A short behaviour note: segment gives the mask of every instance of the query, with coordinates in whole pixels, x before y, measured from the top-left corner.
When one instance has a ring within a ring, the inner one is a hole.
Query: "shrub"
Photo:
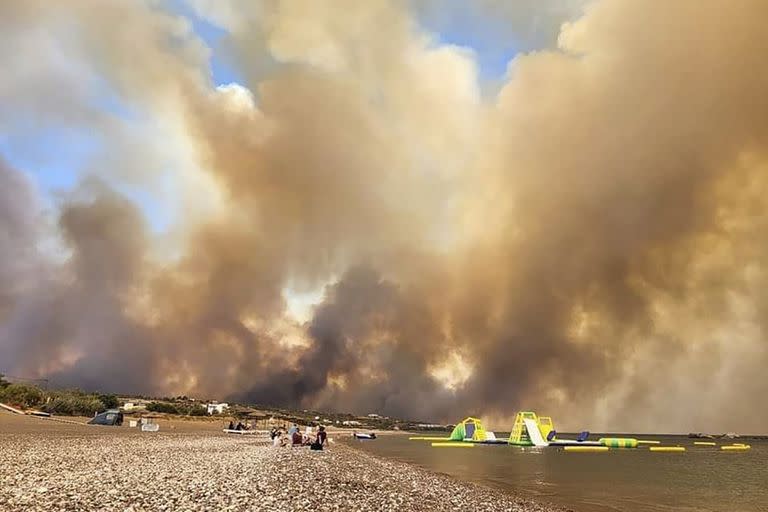
[[[9,381],[5,380],[4,375],[2,374],[0,374],[0,390],[1,390],[5,388],[11,384]]]
[[[94,395],[88,395],[81,393],[70,391],[61,391],[52,394],[49,401],[43,406],[43,410],[52,414],[69,415],[92,416],[97,412],[102,411],[106,408],[103,402]]]
[[[179,414],[179,411],[175,405],[169,403],[159,402],[150,402],[146,407],[146,411],[173,414]]]
[[[189,409],[188,414],[191,416],[206,416],[207,412],[206,408],[200,405],[194,405]]]
[[[43,403],[44,399],[44,395],[41,389],[29,384],[18,383],[16,384],[8,384],[0,389],[0,399],[13,405],[23,407],[36,407]]]
[[[120,405],[118,400],[116,396],[112,394],[102,394],[97,397],[102,403],[105,409],[117,409]]]

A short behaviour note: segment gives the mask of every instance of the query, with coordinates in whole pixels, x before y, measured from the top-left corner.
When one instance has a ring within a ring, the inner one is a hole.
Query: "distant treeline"
[[[89,393],[79,390],[64,390],[46,391],[35,385],[27,383],[10,383],[0,375],[0,402],[25,409],[32,408],[53,414],[68,415],[91,416],[95,413],[120,406],[116,395],[107,394]]]
[[[25,409],[31,408],[58,415],[85,416],[92,416],[96,413],[111,409],[117,409],[120,405],[117,396],[110,394],[91,393],[75,389],[65,390],[46,391],[35,385],[27,383],[12,383],[8,381],[0,373],[0,402]],[[146,411],[178,415],[201,416],[206,415],[206,410],[201,404],[187,404],[156,402],[152,402],[146,405]]]
[[[206,408],[199,404],[155,402],[151,402],[146,405],[146,411],[178,415],[199,416],[204,416],[208,414]]]
[[[25,409],[31,408],[58,415],[90,416],[108,409],[116,409],[121,405],[116,395],[81,391],[76,389],[48,391],[30,383],[10,383],[0,373],[0,402]],[[257,406],[267,415],[288,423],[298,423],[303,425],[340,424],[348,420],[359,421],[359,428],[367,428],[387,430],[398,429],[415,431],[420,430],[450,430],[453,426],[426,428],[420,427],[417,422],[385,417],[361,417],[346,413],[324,412],[309,410],[299,411],[273,407]],[[144,400],[153,400],[146,404],[146,411],[173,415],[194,416],[207,416],[207,409],[202,405],[185,396],[169,398],[138,397]],[[252,410],[232,405],[226,415],[245,418]]]

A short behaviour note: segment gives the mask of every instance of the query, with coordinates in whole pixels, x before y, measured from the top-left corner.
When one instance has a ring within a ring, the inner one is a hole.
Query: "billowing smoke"
[[[550,413],[561,427],[621,430],[766,430],[768,412],[753,406],[768,394],[766,324],[768,308],[768,82],[765,2],[672,2],[662,7],[642,0],[597,0],[593,2],[476,2],[471,23],[492,25],[482,45],[508,48],[517,35],[541,50],[521,52],[510,61],[502,84],[488,88],[473,50],[443,43],[425,28],[427,20],[451,21],[450,2],[372,0],[364,2],[293,0],[186,2],[184,15],[159,2],[72,0],[57,3],[13,0],[0,4],[0,56],[6,67],[0,86],[0,319],[0,372],[52,378],[53,382],[114,391],[215,396],[256,402],[450,420],[467,413],[483,414],[503,426],[518,408]],[[47,192],[25,177],[58,170],[50,132],[89,135],[80,182]],[[210,76],[211,49],[194,31],[188,15],[218,28],[216,48],[238,72],[242,83],[216,87]],[[35,154],[42,170],[15,168],[10,155]],[[315,295],[304,315],[296,312],[301,297]],[[535,25],[522,37],[519,26],[529,16]]]

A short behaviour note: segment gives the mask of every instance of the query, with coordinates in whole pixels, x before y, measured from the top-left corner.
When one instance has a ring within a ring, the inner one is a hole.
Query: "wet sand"
[[[161,422],[161,433],[144,433],[125,427],[85,426],[0,413],[0,510],[46,511],[51,510],[128,510],[132,511],[177,510],[321,510],[399,511],[414,510],[550,511],[555,509],[488,488],[463,482],[402,463],[382,459],[338,442],[322,452],[312,452],[305,448],[272,448],[266,438],[225,435],[218,422]]]

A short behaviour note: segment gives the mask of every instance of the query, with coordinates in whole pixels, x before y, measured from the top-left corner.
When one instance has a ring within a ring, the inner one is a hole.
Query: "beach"
[[[264,440],[249,436],[232,436],[221,433],[216,422],[181,422],[166,425],[157,433],[143,433],[127,427],[86,426],[0,413],[0,510],[48,511],[103,510],[151,511],[158,510],[322,510],[394,511],[413,510],[551,511],[555,509],[505,492],[458,480],[404,463],[384,459],[336,441],[322,452],[313,452],[305,448],[274,448]]]

